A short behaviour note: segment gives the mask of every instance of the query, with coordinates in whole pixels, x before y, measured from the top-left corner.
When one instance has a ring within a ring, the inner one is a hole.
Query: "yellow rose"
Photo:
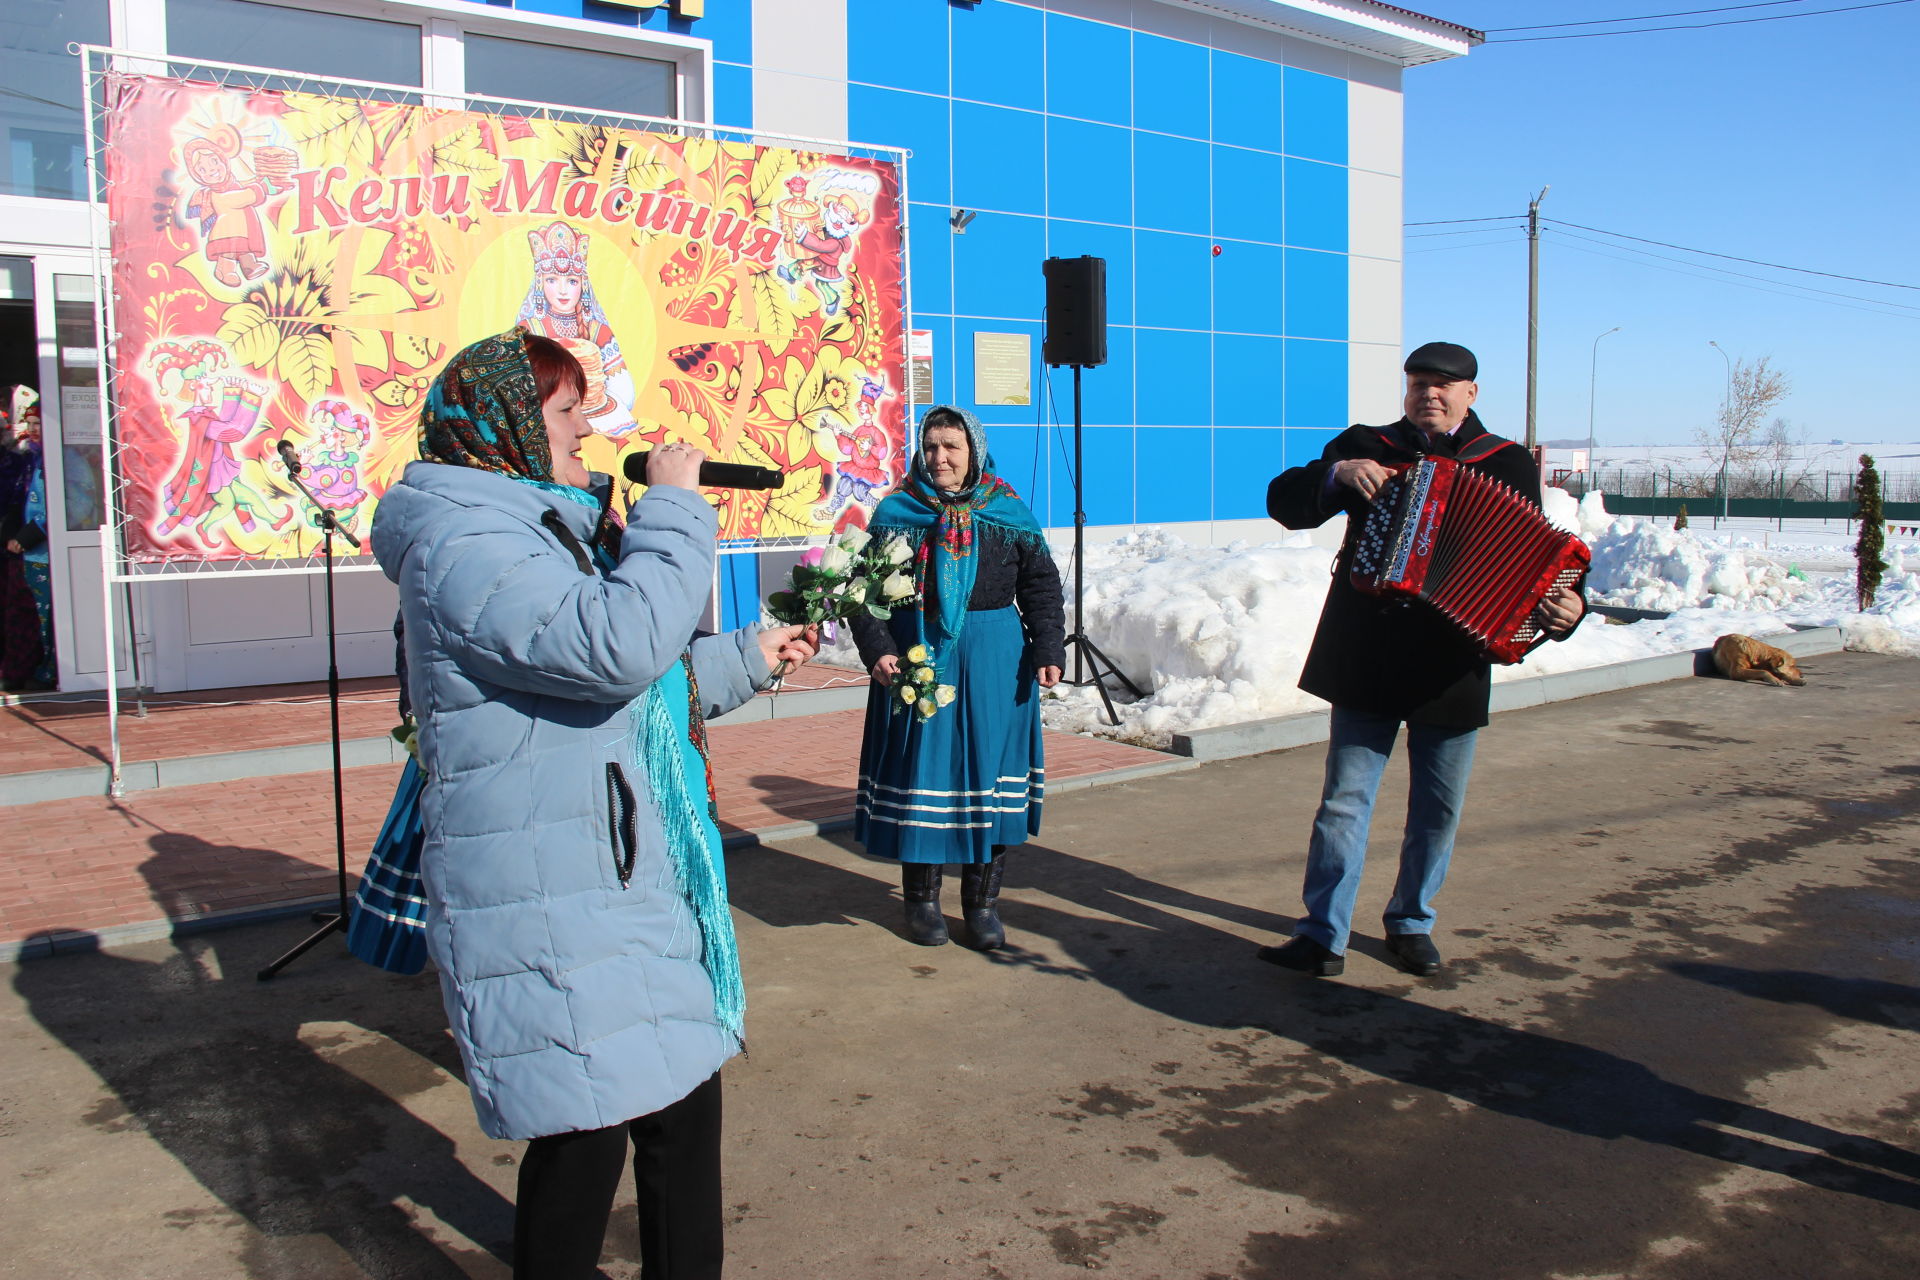
[[[933,696],[938,705],[943,707],[951,704],[956,696],[956,687],[947,683],[936,687]]]
[[[917,711],[923,717],[930,717],[938,710],[938,706],[932,698],[921,698],[917,705]]]
[[[917,694],[915,689],[910,685],[903,684],[900,689],[899,696],[904,703],[911,704],[915,701]]]
[[[916,683],[924,685],[932,682],[935,675],[934,671],[929,667],[921,666],[913,672],[913,679]]]
[[[916,664],[923,664],[929,660],[930,654],[924,645],[917,644],[908,650],[906,656],[909,661]]]

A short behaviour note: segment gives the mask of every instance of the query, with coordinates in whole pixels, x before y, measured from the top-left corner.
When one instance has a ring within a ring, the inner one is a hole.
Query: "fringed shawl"
[[[869,528],[876,537],[904,536],[915,545],[915,579],[922,600],[916,616],[918,641],[929,650],[930,664],[941,677],[947,674],[943,665],[963,629],[979,565],[978,552],[980,526],[1015,545],[1043,546],[1044,533],[1029,508],[996,472],[993,459],[987,450],[984,430],[975,415],[951,406],[934,406],[921,421],[920,442],[905,483],[877,507]],[[937,489],[925,464],[926,417],[943,409],[961,418],[970,448],[969,480],[958,492],[946,493]]]

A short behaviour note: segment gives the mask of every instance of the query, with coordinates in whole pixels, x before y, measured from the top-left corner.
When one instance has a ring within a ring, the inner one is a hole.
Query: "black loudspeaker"
[[[1069,258],[1051,257],[1042,262],[1046,287],[1043,362],[1049,366],[1101,366],[1107,361],[1106,263],[1102,257],[1084,256]]]

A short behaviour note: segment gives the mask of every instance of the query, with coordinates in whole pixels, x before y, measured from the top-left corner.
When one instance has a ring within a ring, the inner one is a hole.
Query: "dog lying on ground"
[[[1742,634],[1728,634],[1718,638],[1713,646],[1712,657],[1715,668],[1724,676],[1732,680],[1764,682],[1777,686],[1803,686],[1805,682],[1795,657],[1787,651]]]

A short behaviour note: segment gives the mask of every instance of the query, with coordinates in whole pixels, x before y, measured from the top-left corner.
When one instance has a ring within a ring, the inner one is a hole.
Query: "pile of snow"
[[[1097,646],[1148,695],[1133,702],[1110,680],[1123,724],[1111,727],[1095,690],[1061,687],[1044,703],[1045,722],[1052,728],[1094,733],[1165,747],[1174,733],[1322,709],[1325,705],[1295,687],[1325,598],[1334,557],[1299,533],[1257,545],[1199,546],[1155,528],[1087,549],[1085,627]],[[1593,616],[1566,641],[1544,644],[1519,665],[1494,668],[1494,680],[1504,681],[1703,649],[1729,631],[1765,636],[1808,625],[1842,627],[1850,649],[1920,657],[1920,541],[1889,543],[1886,570],[1874,608],[1861,613],[1854,598],[1852,537],[1839,530],[1783,535],[1781,546],[1756,545],[1749,537],[1693,529],[1674,531],[1667,522],[1609,515],[1599,492],[1578,500],[1550,487],[1543,507],[1550,521],[1586,540],[1594,556],[1588,588],[1591,600],[1671,615],[1619,626]],[[856,668],[860,661],[844,634],[821,657]]]
[[[1151,695],[1124,710],[1121,736],[1163,745],[1172,733],[1191,728],[1289,714],[1313,708],[1317,702],[1295,687],[1327,589],[1333,556],[1301,534],[1253,547],[1239,541],[1222,548],[1197,546],[1155,528],[1086,550],[1085,631],[1114,665]],[[1111,732],[1096,692],[1064,689],[1045,709],[1050,727]]]
[[[1594,559],[1587,585],[1590,597],[1599,602],[1652,611],[1670,612],[1691,607],[1741,611],[1770,611],[1786,608],[1812,594],[1815,589],[1777,562],[1733,547],[1708,545],[1689,532],[1641,518],[1624,517],[1611,522],[1599,535],[1586,537]]]
[[[1165,746],[1174,733],[1319,709],[1325,705],[1295,688],[1325,595],[1333,557],[1297,534],[1264,545],[1196,546],[1155,528],[1087,551],[1086,630],[1097,646],[1149,694],[1134,703],[1116,695],[1122,725],[1111,727],[1095,690],[1062,688],[1044,707],[1048,726]],[[1619,626],[1593,616],[1566,641],[1544,644],[1519,665],[1494,668],[1497,682],[1707,648],[1723,633],[1779,634],[1797,625],[1841,626],[1851,649],[1920,656],[1920,571],[1920,542],[1888,546],[1886,572],[1873,610],[1861,613],[1853,596],[1851,540],[1767,550],[1740,538],[1681,530],[1651,519],[1610,516],[1598,492],[1577,501],[1560,489],[1546,491],[1547,518],[1585,539],[1593,552],[1589,599],[1671,615]],[[1837,566],[1808,580],[1791,567],[1798,560]]]

